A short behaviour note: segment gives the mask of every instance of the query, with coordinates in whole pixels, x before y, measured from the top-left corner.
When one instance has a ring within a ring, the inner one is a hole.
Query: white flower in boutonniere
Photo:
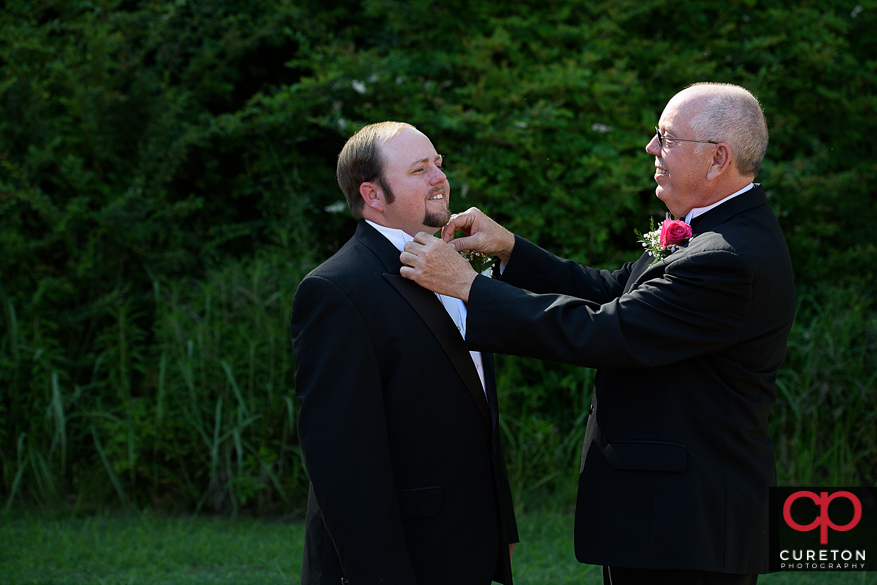
[[[489,256],[481,252],[473,250],[465,250],[460,252],[461,256],[468,261],[476,272],[492,279],[492,273],[495,260],[494,256]]]
[[[680,220],[667,219],[663,221],[656,230],[654,220],[650,218],[650,231],[644,234],[635,229],[638,240],[650,256],[657,258],[651,265],[655,264],[667,256],[680,249],[690,241],[693,236],[691,226]]]

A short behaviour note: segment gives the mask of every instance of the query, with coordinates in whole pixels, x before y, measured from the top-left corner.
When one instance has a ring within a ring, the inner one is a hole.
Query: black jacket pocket
[[[687,453],[685,444],[657,441],[615,441],[607,444],[603,451],[612,468],[618,470],[662,471],[671,472],[684,472],[687,468]]]
[[[426,487],[397,490],[397,495],[401,516],[403,520],[407,520],[419,518],[428,518],[438,515],[442,507],[442,490],[441,486],[430,486]]]

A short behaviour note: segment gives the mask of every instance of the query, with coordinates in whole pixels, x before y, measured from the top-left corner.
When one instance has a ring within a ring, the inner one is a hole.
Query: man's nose
[[[660,156],[661,151],[661,147],[658,140],[657,134],[655,134],[645,147],[646,152],[655,156]]]
[[[443,172],[441,168],[435,166],[435,171],[433,174],[431,184],[435,185],[440,183],[446,180],[446,176]]]

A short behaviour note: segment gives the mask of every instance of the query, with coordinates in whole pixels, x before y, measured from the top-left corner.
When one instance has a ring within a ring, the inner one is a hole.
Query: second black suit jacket
[[[768,573],[769,486],[775,485],[774,449],[768,434],[768,415],[776,399],[776,375],[783,361],[795,306],[791,263],[785,239],[759,185],[708,212],[697,222],[690,244],[658,262],[648,254],[612,273],[581,266],[554,256],[519,238],[501,282],[478,277],[470,290],[467,341],[472,349],[516,354],[598,368],[582,456],[575,526],[576,556],[582,562],[622,567],[700,570],[729,573]]]
[[[296,394],[300,398],[299,437],[310,480],[302,584],[349,583],[486,585],[492,579],[511,585],[508,544],[518,539],[497,421],[497,402],[491,354],[483,354],[488,401],[463,338],[435,295],[400,276],[400,253],[386,238],[362,220],[353,238],[301,282],[294,299],[291,324],[296,363]]]

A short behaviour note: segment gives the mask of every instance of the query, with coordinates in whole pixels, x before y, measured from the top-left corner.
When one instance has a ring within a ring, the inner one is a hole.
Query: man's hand
[[[424,232],[419,232],[413,241],[406,243],[400,258],[404,265],[400,271],[401,275],[434,292],[468,301],[469,292],[477,273],[461,255],[456,251],[454,246],[449,245],[442,240]]]
[[[509,543],[509,558],[511,563],[512,558],[515,548],[515,544],[513,543]]]
[[[464,213],[457,215],[452,215],[450,221],[442,230],[442,239],[452,244],[457,251],[474,250],[482,252],[490,256],[498,256],[502,264],[506,264],[510,257],[515,242],[514,235],[473,206]],[[462,230],[465,237],[454,239],[454,232]]]

